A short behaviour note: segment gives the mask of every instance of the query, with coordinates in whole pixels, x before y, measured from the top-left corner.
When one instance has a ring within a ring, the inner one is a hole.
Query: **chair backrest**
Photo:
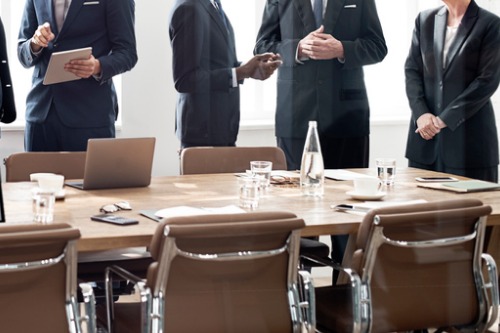
[[[182,150],[180,160],[180,174],[199,174],[244,172],[250,169],[250,161],[259,160],[269,161],[273,162],[273,170],[287,170],[286,158],[283,151],[278,147],[191,147]]]
[[[353,268],[360,273],[362,283],[367,286],[372,307],[365,310],[372,313],[372,321],[365,323],[371,327],[371,332],[408,331],[421,328],[486,325],[488,318],[488,299],[483,283],[481,256],[483,247],[486,218],[491,212],[491,207],[483,205],[479,200],[463,199],[394,207],[389,207],[372,210],[366,215],[358,232],[357,249],[353,257]]]
[[[30,181],[30,174],[35,173],[43,173],[43,172],[60,174],[65,176],[65,179],[83,179],[85,166],[86,152],[22,152],[12,154],[5,158],[4,162],[6,170],[6,182]]]
[[[52,333],[82,332],[76,327],[81,327],[78,305],[76,301],[76,242],[80,237],[80,231],[66,224],[36,225],[32,224],[20,225],[7,225],[0,226],[0,318],[3,332],[29,332]],[[88,328],[90,332],[94,331],[91,324]]]
[[[299,309],[297,289],[297,273],[300,230],[304,225],[304,221],[293,214],[285,212],[256,212],[251,213],[170,218],[160,224],[151,244],[151,255],[158,261],[150,266],[146,283],[152,290],[153,298],[159,299],[159,307],[153,310],[164,315],[153,319],[166,332],[299,332],[301,316]]]

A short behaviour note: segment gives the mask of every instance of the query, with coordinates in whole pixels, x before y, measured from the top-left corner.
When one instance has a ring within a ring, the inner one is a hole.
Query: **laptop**
[[[155,138],[149,137],[147,138],[123,138],[101,139],[89,139],[88,141],[83,181],[67,181],[66,185],[84,190],[122,188],[141,187],[146,187],[150,185],[155,143]]]

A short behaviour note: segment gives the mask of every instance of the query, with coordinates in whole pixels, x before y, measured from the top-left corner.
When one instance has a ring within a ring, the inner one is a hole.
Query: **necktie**
[[[323,19],[323,0],[314,0],[313,7],[313,11],[316,23],[317,28],[318,26],[319,28],[322,23]]]
[[[54,10],[56,22],[58,29],[59,32],[63,26],[65,14],[66,8],[66,0],[54,0]]]
[[[225,14],[222,8],[222,6],[220,0],[214,0],[214,3],[216,8],[221,16],[221,18],[226,28],[226,30],[228,30],[228,26]]]

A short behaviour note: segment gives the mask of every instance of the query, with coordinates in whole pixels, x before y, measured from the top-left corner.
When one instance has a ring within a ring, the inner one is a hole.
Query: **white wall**
[[[153,173],[157,175],[173,175],[178,174],[179,167],[178,156],[178,141],[174,134],[174,124],[175,92],[172,81],[171,64],[171,52],[168,36],[168,13],[174,0],[136,0],[136,26],[139,58],[139,62],[132,71],[123,75],[122,127],[117,136],[124,137],[155,136],[157,140]],[[391,156],[397,158],[399,166],[406,166],[408,162],[404,158],[404,150],[407,132],[407,121],[378,121],[371,124],[371,161],[380,156]],[[237,144],[241,146],[258,145],[275,145],[275,141],[272,126],[248,126],[243,123]],[[2,159],[12,153],[24,150],[22,128],[3,128],[0,144],[0,158]],[[24,112],[24,105],[18,105],[18,112]],[[10,62],[18,60],[12,58]],[[499,91],[496,95],[498,100]]]

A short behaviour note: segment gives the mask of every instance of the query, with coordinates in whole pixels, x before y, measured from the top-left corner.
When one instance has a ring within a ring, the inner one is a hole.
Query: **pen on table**
[[[331,205],[331,209],[332,208],[338,211],[350,211],[367,212],[371,209],[367,207],[362,207],[353,205],[345,204],[340,204],[338,205]]]

